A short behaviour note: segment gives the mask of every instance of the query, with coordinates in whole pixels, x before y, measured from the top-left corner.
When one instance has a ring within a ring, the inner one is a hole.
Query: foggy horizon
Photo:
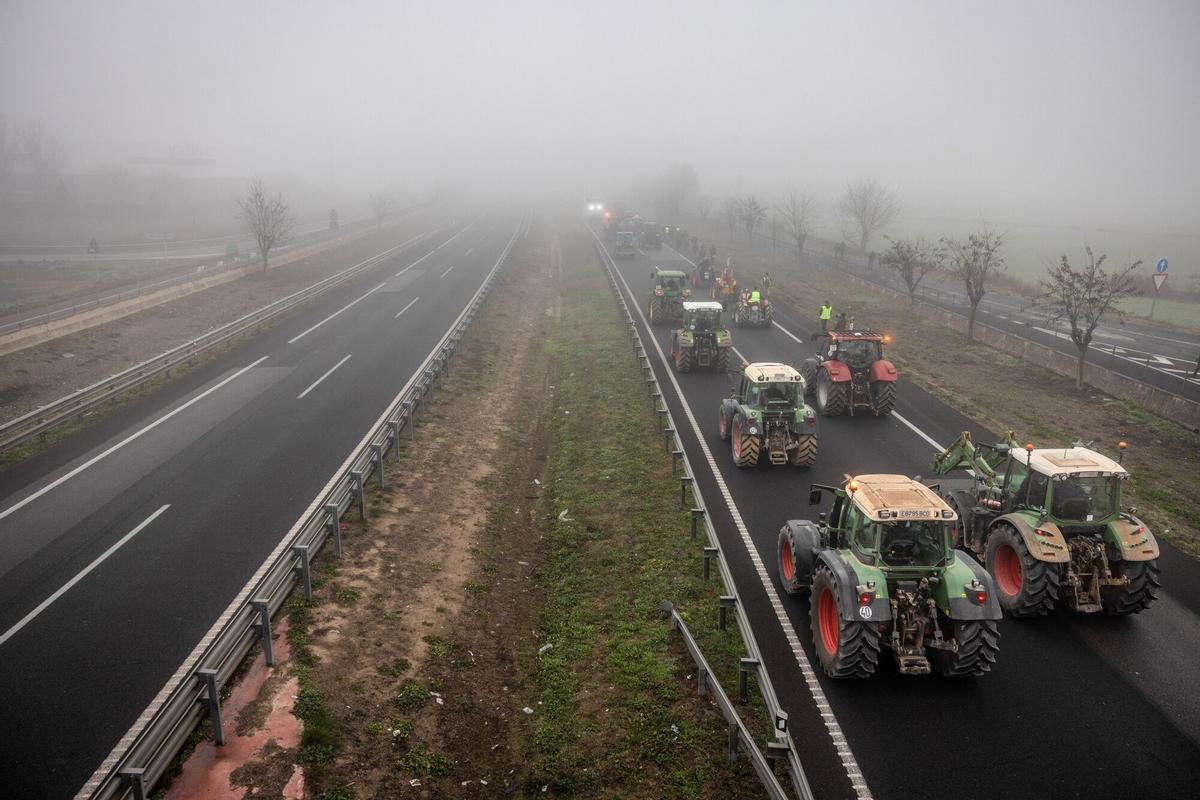
[[[37,121],[64,143],[66,171],[82,172],[179,153],[212,156],[214,165],[187,174],[237,179],[278,175],[343,198],[382,189],[422,196],[434,182],[456,183],[491,197],[621,195],[675,161],[694,165],[704,195],[755,194],[768,198],[793,185],[831,206],[847,181],[871,175],[903,195],[906,216],[952,216],[1050,224],[1196,232],[1200,207],[1200,160],[1193,142],[1200,127],[1200,59],[1193,46],[1200,8],[1188,2],[1035,4],[820,7],[763,3],[575,6],[536,1],[500,6],[463,3],[425,7],[372,3],[347,9],[278,3],[171,6],[147,2],[46,5],[21,0],[0,6],[0,109],[10,128]]]

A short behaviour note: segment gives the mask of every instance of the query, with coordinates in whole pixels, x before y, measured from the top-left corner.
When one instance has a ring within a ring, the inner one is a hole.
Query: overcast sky
[[[66,142],[73,169],[189,143],[213,150],[228,174],[287,170],[308,179],[346,184],[469,176],[476,185],[529,190],[556,185],[609,194],[676,159],[695,164],[705,193],[772,193],[790,183],[831,197],[848,178],[873,174],[902,191],[910,209],[1087,225],[1200,227],[1200,2],[721,2],[287,2],[207,0],[203,2],[0,0],[0,110],[13,123],[37,118]]]

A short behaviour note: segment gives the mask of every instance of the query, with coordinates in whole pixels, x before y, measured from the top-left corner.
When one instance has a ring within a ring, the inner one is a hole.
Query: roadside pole
[[[1150,320],[1154,320],[1154,312],[1158,293],[1162,286],[1166,281],[1168,276],[1167,272],[1168,266],[1168,262],[1166,258],[1160,258],[1156,263],[1155,268],[1155,272],[1152,276],[1156,293],[1152,297],[1152,303],[1149,315]]]

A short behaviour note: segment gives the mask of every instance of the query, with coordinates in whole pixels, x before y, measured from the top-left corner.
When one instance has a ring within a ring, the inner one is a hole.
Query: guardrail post
[[[697,673],[697,690],[699,696],[706,696],[707,692],[707,673],[703,666],[699,666]]]
[[[786,711],[779,709],[775,715],[775,726],[776,736],[782,738],[788,736],[788,729],[789,717]]]
[[[337,503],[328,503],[325,507],[328,517],[326,524],[328,535],[333,538],[334,554],[336,557],[340,558],[342,554],[342,546],[340,530],[340,512]]]
[[[684,452],[681,450],[674,450],[671,452],[672,458],[672,474],[674,475],[678,466],[681,462]]]
[[[352,487],[358,503],[361,519],[365,519],[365,494],[363,482],[363,473],[359,470],[352,470],[350,473]]]
[[[123,784],[131,789],[134,800],[145,800],[146,796],[145,788],[144,775],[145,770],[141,768],[126,767],[119,770],[119,774]]]
[[[675,429],[672,427],[668,427],[663,429],[664,439],[664,450],[670,450],[670,442],[671,438],[675,432]]]
[[[757,659],[746,657],[742,657],[739,662],[738,697],[740,702],[744,703],[748,702],[748,675],[752,673],[757,675],[759,664]]]
[[[391,439],[396,461],[399,462],[401,457],[400,452],[400,440],[399,431],[400,425],[398,421],[393,421],[389,420],[387,423],[388,434]]]
[[[662,395],[660,391],[655,390],[651,392],[650,397],[652,405],[652,409],[658,412]]]
[[[381,490],[385,488],[385,480],[383,464],[383,457],[382,444],[372,443],[370,446],[378,476],[379,487]]]
[[[412,401],[407,400],[402,403],[403,415],[410,433],[410,441],[412,441],[415,435],[414,429],[413,410],[413,405]]]
[[[690,510],[691,520],[690,532],[692,540],[696,539],[698,532],[698,521],[703,518],[705,514],[705,510],[702,508],[693,508]]]
[[[665,409],[658,409],[657,412],[659,416],[659,422],[660,428],[665,427],[668,414],[669,414],[669,410],[664,408]]]
[[[732,595],[724,595],[719,597],[719,622],[718,626],[721,631],[726,630],[727,624],[727,609],[732,608],[736,608],[737,604],[737,597]]]
[[[196,675],[204,679],[207,689],[207,703],[210,720],[212,724],[215,744],[222,747],[225,743],[222,726],[219,689],[217,685],[217,670],[209,668],[201,668],[196,671]]]
[[[711,559],[717,556],[719,552],[718,548],[714,546],[707,546],[702,549],[704,554],[703,561],[703,579],[707,582],[710,578],[710,567]]]
[[[688,475],[682,475],[680,478],[680,505],[686,507],[686,495],[688,488],[693,485],[693,477]]]
[[[728,726],[728,757],[731,762],[737,761],[739,736],[739,729],[737,723],[730,723]]]
[[[299,572],[302,581],[304,598],[307,602],[311,602],[312,598],[311,573],[309,555],[309,549],[307,545],[294,545],[292,548],[293,553],[299,557],[299,563],[293,570]]]
[[[259,622],[254,625],[259,631],[266,665],[274,666],[273,648],[269,601],[266,599],[258,598],[251,601],[251,605],[259,613]]]

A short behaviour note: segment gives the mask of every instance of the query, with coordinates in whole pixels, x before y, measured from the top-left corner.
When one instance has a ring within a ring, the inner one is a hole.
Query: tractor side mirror
[[[822,493],[820,489],[811,489],[809,495],[809,505],[820,505]],[[824,513],[822,513],[821,517],[824,517]]]

